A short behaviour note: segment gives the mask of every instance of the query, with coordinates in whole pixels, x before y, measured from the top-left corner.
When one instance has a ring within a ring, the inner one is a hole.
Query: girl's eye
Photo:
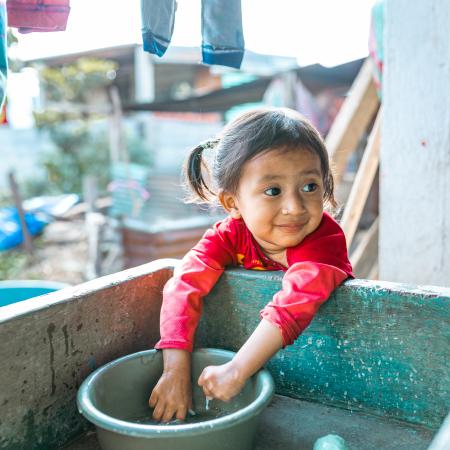
[[[280,194],[281,193],[281,189],[274,187],[273,187],[265,190],[264,193],[269,196],[276,196]]]
[[[309,183],[305,185],[304,185],[302,189],[303,192],[313,192],[317,189],[318,185],[315,183]]]

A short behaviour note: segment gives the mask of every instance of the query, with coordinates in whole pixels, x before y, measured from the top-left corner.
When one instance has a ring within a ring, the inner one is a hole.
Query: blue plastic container
[[[4,306],[25,300],[49,293],[50,293],[69,286],[68,284],[58,282],[34,280],[11,280],[9,281],[0,281],[0,307]]]

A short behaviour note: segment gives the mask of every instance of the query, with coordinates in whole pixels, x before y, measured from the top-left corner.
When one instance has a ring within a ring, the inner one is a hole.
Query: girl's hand
[[[215,398],[227,402],[241,391],[245,383],[246,379],[241,374],[237,367],[231,361],[227,363],[219,366],[207,366],[202,372],[198,380],[198,385],[202,387],[205,396]]]
[[[180,350],[171,349],[169,350],[163,350],[164,360],[164,370],[162,375],[152,392],[149,401],[150,407],[154,408],[153,414],[153,418],[158,421],[167,422],[175,418],[180,420],[184,420],[187,414],[188,410],[192,408],[192,392],[190,366],[190,353]]]
[[[264,365],[282,346],[283,342],[281,333],[277,326],[263,319],[249,338],[230,362],[219,366],[209,366],[205,368],[199,378],[198,383],[203,389],[204,394],[208,397],[212,397],[224,401],[228,401],[241,391],[246,381]]]

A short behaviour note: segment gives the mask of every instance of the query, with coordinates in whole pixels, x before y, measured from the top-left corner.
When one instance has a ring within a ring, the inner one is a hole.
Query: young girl
[[[206,396],[227,401],[240,392],[247,379],[257,371],[281,348],[292,343],[308,325],[321,305],[336,287],[352,274],[343,232],[333,218],[324,211],[324,204],[335,206],[332,175],[330,171],[327,151],[319,134],[311,124],[297,112],[286,109],[263,109],[245,113],[225,127],[219,138],[192,150],[186,165],[187,180],[198,200],[209,202],[218,200],[229,216],[209,229],[197,245],[187,253],[164,288],[160,327],[161,339],[155,347],[163,350],[164,371],[148,400],[156,420],[168,421],[175,417],[183,421],[192,404],[190,374],[194,335],[202,311],[202,297],[208,294],[228,265],[239,265],[250,270],[281,270],[285,272],[281,289],[261,312],[261,321],[253,333],[231,361],[223,365],[205,367],[198,381]],[[212,171],[207,178],[201,171],[207,166],[202,154],[206,147],[215,150]]]

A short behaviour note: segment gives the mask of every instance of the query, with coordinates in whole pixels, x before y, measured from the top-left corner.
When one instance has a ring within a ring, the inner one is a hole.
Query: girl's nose
[[[291,195],[286,197],[284,202],[282,206],[282,213],[286,215],[288,214],[293,215],[297,215],[302,214],[305,210],[305,206],[301,197],[302,196],[298,194],[296,195]]]

